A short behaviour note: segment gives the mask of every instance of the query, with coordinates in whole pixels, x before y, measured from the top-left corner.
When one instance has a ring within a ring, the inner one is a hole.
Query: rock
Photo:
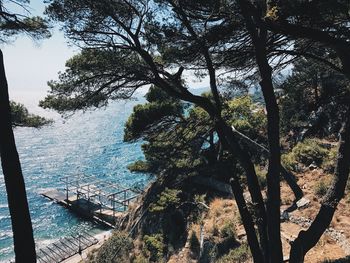
[[[310,169],[308,170],[314,170],[318,168],[317,165],[316,166],[313,162],[312,164],[310,164],[308,168]]]
[[[281,215],[281,220],[284,221],[289,221],[289,213],[287,211],[283,211]]]
[[[310,200],[304,197],[302,198],[299,200],[298,200],[296,204],[297,204],[298,209],[304,208],[308,206],[310,204]]]

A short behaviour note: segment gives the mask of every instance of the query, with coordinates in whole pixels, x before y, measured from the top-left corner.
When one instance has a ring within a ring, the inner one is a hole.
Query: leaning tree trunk
[[[322,205],[315,219],[306,231],[301,231],[292,244],[290,254],[290,263],[302,263],[306,254],[312,247],[314,247],[324,232],[330,224],[338,204],[344,195],[350,169],[350,104],[349,106],[345,122],[340,133],[339,146],[335,176],[333,182],[326,195],[322,203]]]
[[[0,49],[0,150],[1,162],[7,194],[9,208],[11,217],[15,252],[16,262],[21,263],[29,263],[36,262],[36,257],[35,246],[31,221],[26,194],[25,186],[18,155],[11,123],[11,117],[7,83],[4,66],[2,51]]]

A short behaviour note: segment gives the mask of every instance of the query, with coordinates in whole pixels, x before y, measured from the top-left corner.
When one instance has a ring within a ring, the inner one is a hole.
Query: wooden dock
[[[43,248],[37,249],[37,261],[40,263],[44,263],[61,262],[77,254],[81,254],[83,250],[84,250],[98,243],[97,239],[86,232],[84,232],[77,235],[65,237]]]
[[[102,180],[92,176],[69,176],[61,179],[65,186],[63,189],[51,189],[41,193],[41,195],[69,209],[82,217],[107,226],[114,228],[117,223],[127,210],[130,203],[139,196],[140,192],[137,191],[131,188],[126,188],[112,182],[104,180]]]

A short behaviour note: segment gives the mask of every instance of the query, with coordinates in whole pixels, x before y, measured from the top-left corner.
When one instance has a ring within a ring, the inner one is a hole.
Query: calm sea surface
[[[36,244],[39,248],[62,237],[77,233],[82,230],[97,232],[101,231],[101,227],[79,218],[65,209],[39,195],[42,191],[63,186],[59,179],[65,176],[80,174],[86,176],[93,175],[114,180],[119,183],[128,186],[144,186],[151,179],[149,175],[129,172],[125,166],[144,157],[140,148],[141,142],[131,143],[123,143],[123,136],[124,124],[131,112],[134,105],[141,102],[137,102],[119,102],[111,104],[105,109],[84,113],[77,113],[66,121],[58,120],[52,125],[41,129],[23,128],[15,128],[15,135],[26,185]],[[0,168],[0,262],[6,262],[13,257],[12,235],[10,218],[7,204],[5,187],[2,173]]]

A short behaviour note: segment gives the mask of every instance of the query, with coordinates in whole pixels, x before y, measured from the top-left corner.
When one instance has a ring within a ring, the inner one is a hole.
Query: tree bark
[[[309,250],[314,247],[330,224],[338,204],[344,195],[347,182],[349,176],[350,166],[350,106],[349,104],[345,123],[344,123],[340,133],[339,146],[336,171],[335,172],[335,177],[330,188],[327,193],[323,201],[319,212],[309,228],[305,231],[301,231],[292,244],[290,254],[290,263],[299,263],[304,261],[304,257]]]
[[[281,163],[280,171],[281,175],[282,175],[293,192],[295,196],[295,198],[294,203],[295,203],[303,197],[303,193],[302,190],[297,183],[292,173],[286,170],[286,169]],[[237,130],[233,127],[232,127],[235,134],[240,138],[246,141],[252,145],[263,151],[265,153],[269,155],[271,155],[270,154],[269,150],[265,147],[263,145],[259,144],[247,136]]]
[[[247,235],[248,244],[250,248],[254,262],[255,263],[260,263],[264,262],[263,254],[261,252],[258,240],[255,231],[253,220],[251,215],[247,207],[247,205],[244,198],[242,189],[239,182],[238,178],[235,174],[234,176],[230,181],[231,187],[241,216],[245,231]]]
[[[279,123],[279,111],[272,81],[272,71],[267,58],[266,41],[267,43],[267,30],[262,27],[258,28],[253,19],[256,15],[249,8],[249,2],[242,0],[238,0],[239,4],[254,46],[256,60],[261,78],[260,84],[266,105],[267,115],[267,124],[269,148],[269,161],[267,179],[267,217],[269,253],[270,252],[269,262],[282,262],[283,260],[282,246],[280,230],[280,175],[281,159],[280,146]]]
[[[267,225],[267,221],[266,210],[260,187],[255,170],[254,165],[252,162],[250,157],[247,152],[243,150],[235,138],[233,131],[225,122],[225,121],[221,119],[217,121],[216,125],[218,133],[220,139],[227,144],[232,155],[236,157],[246,173],[248,189],[252,199],[252,201],[257,211],[258,218],[256,223],[258,228],[260,239],[260,243],[264,258],[269,255],[268,244]]]
[[[17,151],[11,123],[11,118],[7,82],[6,78],[2,52],[0,49],[0,132],[0,148],[1,162],[7,194],[8,202],[11,218],[16,262],[21,263],[29,263],[36,262],[36,256],[32,225],[29,210],[23,176]]]

